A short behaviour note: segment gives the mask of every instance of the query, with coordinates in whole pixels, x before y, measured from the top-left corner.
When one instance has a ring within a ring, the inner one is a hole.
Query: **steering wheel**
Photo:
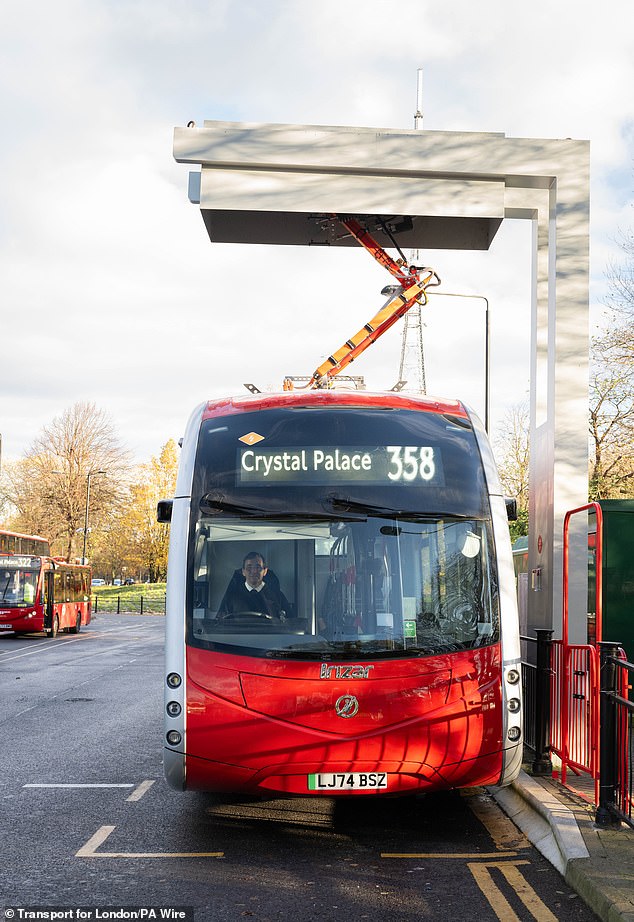
[[[226,615],[222,620],[226,622],[230,622],[240,623],[242,620],[247,622],[253,618],[270,622],[274,620],[272,615],[258,611],[238,611]]]

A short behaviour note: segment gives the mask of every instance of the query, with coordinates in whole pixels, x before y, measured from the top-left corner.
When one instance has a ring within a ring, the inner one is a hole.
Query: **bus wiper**
[[[342,511],[382,517],[388,517],[392,518],[403,514],[402,510],[371,504],[333,495],[329,495],[324,498],[324,504],[327,503],[333,507]]]
[[[463,514],[428,511],[405,510],[380,506],[333,495],[324,498],[322,505],[329,503],[335,508],[350,512],[351,514],[366,515],[394,519],[400,523],[409,522],[436,524],[440,521],[471,521],[479,517],[469,514]]]
[[[323,660],[325,655],[324,648],[331,649],[336,649],[336,645],[321,637],[320,644],[318,649],[314,649],[302,642],[278,649],[268,649],[265,654],[266,658],[281,659],[294,659],[299,658],[313,661],[319,661]]]
[[[336,520],[340,521],[342,516],[335,516],[333,512],[319,512],[275,510],[267,510],[257,507],[238,504],[230,502],[224,499],[207,494],[200,501],[200,511],[205,514],[212,514],[216,512],[226,512],[238,515],[256,517],[261,520],[266,520],[293,523],[294,522],[324,522]]]
[[[218,511],[219,512],[228,512],[240,515],[261,515],[264,511],[256,507],[245,506],[229,502],[223,499],[208,494],[200,500],[200,508],[202,512]]]

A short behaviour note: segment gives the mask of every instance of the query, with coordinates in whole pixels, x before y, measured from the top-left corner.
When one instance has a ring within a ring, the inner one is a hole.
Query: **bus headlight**
[[[506,676],[506,680],[511,684],[517,684],[520,680],[520,672],[516,669],[509,669]]]
[[[180,743],[182,738],[180,733],[175,730],[170,730],[166,735],[166,739],[169,745],[176,746]]]
[[[180,676],[176,673],[170,673],[167,677],[167,683],[170,688],[178,688],[181,684],[182,680]]]
[[[519,698],[510,698],[508,702],[508,708],[511,713],[516,713],[520,711],[521,707],[521,702]]]
[[[521,734],[521,730],[520,727],[516,726],[509,728],[507,735],[509,740],[513,742],[517,742],[520,738]]]
[[[170,701],[166,707],[167,714],[171,717],[178,717],[180,714],[182,709],[180,703],[174,701]]]

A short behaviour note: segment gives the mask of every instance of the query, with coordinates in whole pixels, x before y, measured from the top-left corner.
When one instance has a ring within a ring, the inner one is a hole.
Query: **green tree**
[[[157,521],[157,504],[160,499],[172,497],[175,493],[178,462],[178,450],[174,440],[169,440],[163,447],[159,455],[137,469],[126,500],[121,506],[120,512],[112,517],[94,559],[96,569],[100,572],[121,574],[124,567],[127,573],[147,573],[150,582],[161,581],[166,579],[169,538],[169,526]]]

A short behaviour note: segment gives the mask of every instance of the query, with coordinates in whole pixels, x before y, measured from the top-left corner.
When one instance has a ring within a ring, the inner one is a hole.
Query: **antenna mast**
[[[405,316],[402,338],[402,344],[399,371],[399,381],[407,382],[402,389],[412,392],[426,394],[426,383],[423,338],[422,330],[423,326],[421,304],[416,302]],[[414,124],[415,129],[422,129],[423,116],[422,111],[422,68],[418,68],[417,73],[417,103]],[[416,249],[411,256],[411,262],[416,265],[419,261],[419,253]]]
[[[423,114],[422,109],[422,94],[423,82],[422,78],[423,72],[421,67],[417,71],[417,106],[414,118],[414,129],[422,129]]]

